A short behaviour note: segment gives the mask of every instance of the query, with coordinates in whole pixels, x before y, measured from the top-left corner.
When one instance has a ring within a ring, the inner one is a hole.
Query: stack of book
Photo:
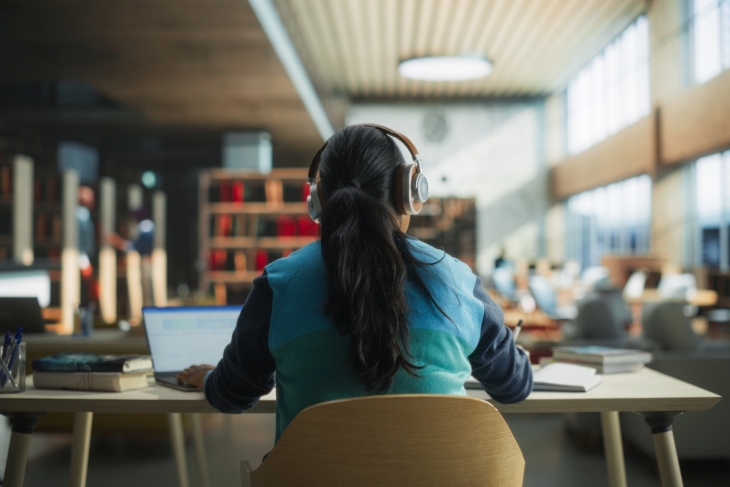
[[[553,356],[549,361],[575,364],[595,368],[599,374],[605,374],[633,372],[641,370],[645,364],[651,361],[652,357],[650,353],[645,351],[637,350],[613,348],[600,346],[578,346],[576,347],[561,347],[554,349]]]
[[[152,361],[150,355],[101,355],[86,353],[61,353],[37,359],[32,362],[34,387],[40,389],[60,389],[111,392],[122,392],[127,390],[140,389],[148,387],[147,377],[152,374]]]

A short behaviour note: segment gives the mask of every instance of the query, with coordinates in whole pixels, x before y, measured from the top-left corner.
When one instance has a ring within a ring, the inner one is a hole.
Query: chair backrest
[[[644,292],[648,275],[646,271],[638,270],[633,272],[624,286],[623,293],[627,298],[639,298]]]
[[[661,345],[663,349],[673,351],[689,351],[699,349],[700,345],[699,337],[694,332],[688,319],[684,314],[684,304],[675,302],[664,302],[644,306],[642,321],[644,336],[655,341]]]
[[[538,275],[534,275],[529,278],[529,288],[539,308],[546,312],[549,312],[556,309],[557,305],[557,294],[549,280],[542,276]]]
[[[322,403],[305,409],[294,418],[259,468],[252,472],[242,468],[243,485],[252,487],[309,486],[385,487],[410,485],[427,486],[522,486],[525,462],[519,447],[501,414],[490,404],[484,401],[461,396],[423,395],[381,395]],[[250,474],[250,483],[246,483],[246,474]]]
[[[577,305],[578,315],[576,319],[577,333],[577,338],[586,339],[616,339],[624,336],[623,324],[617,319],[616,313],[611,310],[610,303],[598,293],[591,293],[581,300]]]
[[[492,274],[492,279],[495,287],[498,293],[511,301],[517,301],[516,289],[516,285],[512,270],[509,268],[500,267],[495,269]]]
[[[692,293],[697,291],[697,285],[695,276],[689,272],[684,274],[679,274],[663,275],[660,281],[657,289],[660,296],[667,298],[678,298],[685,299]]]

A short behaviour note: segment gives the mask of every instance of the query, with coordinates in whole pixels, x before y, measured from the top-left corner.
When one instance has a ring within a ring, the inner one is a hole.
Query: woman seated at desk
[[[408,139],[386,128],[360,125],[339,130],[316,155],[309,172],[313,183],[319,166],[320,182],[312,184],[310,212],[321,225],[321,239],[267,266],[262,275],[255,279],[230,342],[217,366],[194,366],[181,373],[179,379],[204,388],[207,400],[220,412],[239,413],[250,408],[277,383],[277,439],[296,415],[306,407],[326,401],[375,394],[414,394],[423,393],[465,395],[463,384],[471,373],[494,399],[504,403],[521,402],[532,390],[532,373],[526,353],[515,346],[510,330],[504,326],[502,311],[483,291],[481,281],[465,264],[405,234],[411,215],[418,212],[428,190],[421,185],[419,198],[412,197],[410,179],[419,184],[420,165],[406,162],[391,136],[405,143],[416,160],[417,152]]]

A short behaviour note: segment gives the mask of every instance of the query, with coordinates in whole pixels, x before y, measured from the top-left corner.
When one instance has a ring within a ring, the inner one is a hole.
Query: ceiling
[[[265,129],[271,131],[276,151],[287,154],[314,153],[322,141],[310,117],[253,12],[246,0],[127,0],[119,2],[37,0],[33,1],[3,1],[0,5],[0,82],[32,82],[62,80],[77,80],[89,83],[102,95],[139,115],[128,123],[183,129]],[[3,118],[12,118],[13,114],[4,113]],[[114,126],[125,124],[117,120]]]
[[[264,129],[273,133],[275,165],[302,165],[321,143],[320,135],[247,0],[126,0],[122,2],[100,2],[93,0],[6,0],[0,3],[0,83],[43,83],[69,80],[89,83],[108,103],[88,115],[10,109],[0,100],[0,120],[32,125],[49,124],[64,137],[104,129],[110,138],[125,132],[142,136],[147,132],[189,134],[208,133],[209,144],[219,144],[219,132],[230,129]],[[572,75],[645,9],[647,0],[273,0],[336,128],[341,126],[349,99],[408,98],[467,98],[497,96],[537,96],[562,88]],[[425,54],[455,54],[480,51],[494,61],[494,72],[487,78],[470,82],[427,83],[402,79],[397,72],[398,60]]]
[[[647,0],[273,0],[277,7],[307,67],[318,85],[355,98],[525,96],[542,95],[563,88],[570,78],[646,8]],[[455,55],[469,52],[483,53],[494,62],[494,71],[489,77],[474,81],[438,83],[407,80],[397,74],[399,60],[421,55]]]

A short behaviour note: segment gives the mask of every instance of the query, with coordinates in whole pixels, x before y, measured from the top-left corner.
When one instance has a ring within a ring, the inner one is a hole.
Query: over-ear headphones
[[[395,177],[393,187],[394,194],[393,199],[397,211],[402,215],[414,215],[419,213],[428,197],[428,182],[421,168],[421,161],[417,150],[413,143],[404,135],[384,126],[373,124],[359,124],[375,128],[400,141],[407,147],[414,162],[408,162],[398,165],[395,171]],[[319,219],[324,203],[324,197],[316,179],[322,153],[327,146],[328,140],[315,154],[310,166],[307,180],[310,186],[310,193],[307,199],[307,206],[310,217],[319,224]]]

